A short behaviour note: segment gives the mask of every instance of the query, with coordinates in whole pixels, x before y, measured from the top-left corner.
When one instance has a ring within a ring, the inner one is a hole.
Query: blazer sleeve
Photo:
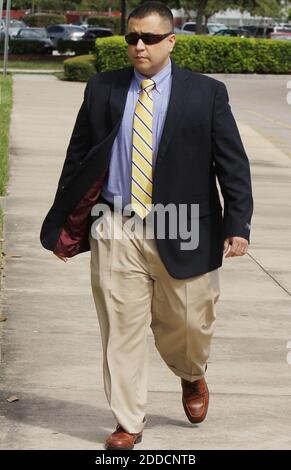
[[[84,92],[83,101],[77,115],[71,136],[67,149],[66,154],[58,184],[58,190],[64,189],[64,188],[75,172],[81,162],[89,151],[91,147],[90,125],[89,118],[89,82],[88,80]]]
[[[253,202],[249,162],[234,118],[230,108],[228,95],[226,87],[222,82],[218,82],[216,92],[213,112],[212,133],[212,141],[213,155],[215,170],[221,190],[224,201],[224,213],[223,217],[224,229],[224,238],[235,236],[243,237],[249,241],[250,237],[251,219],[253,211]]]

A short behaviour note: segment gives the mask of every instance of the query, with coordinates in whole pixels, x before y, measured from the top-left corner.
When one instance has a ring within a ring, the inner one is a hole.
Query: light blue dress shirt
[[[131,203],[131,173],[132,151],[132,140],[133,118],[135,109],[141,89],[141,82],[148,77],[141,74],[134,68],[134,74],[129,88],[124,112],[121,124],[117,135],[114,141],[111,153],[109,169],[107,176],[102,189],[101,196],[106,200],[113,203],[114,196],[122,197],[122,208]],[[172,65],[170,59],[168,64],[159,72],[151,78],[156,85],[152,92],[154,105],[153,110],[153,170],[154,170],[159,144],[163,129],[168,106],[172,82]]]

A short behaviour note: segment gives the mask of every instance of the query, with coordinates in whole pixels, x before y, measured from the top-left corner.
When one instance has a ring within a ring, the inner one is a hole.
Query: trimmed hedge
[[[291,72],[291,42],[265,39],[255,39],[228,37],[221,37],[190,35],[178,35],[175,47],[172,53],[173,60],[180,66],[185,68],[203,73],[251,73],[286,74]],[[115,36],[108,38],[99,38],[96,42],[96,70],[101,71],[117,69],[128,66],[129,62],[127,55],[127,46],[123,36]]]
[[[92,76],[96,73],[95,62],[95,58],[93,54],[91,55],[85,55],[71,58],[64,61],[64,79],[71,81],[78,81],[85,82]]]
[[[43,13],[38,13],[34,14],[30,14],[24,17],[23,20],[28,26],[33,27],[46,27],[53,24],[63,24],[67,23],[66,16],[64,15],[51,14]]]
[[[291,70],[291,44],[286,41],[275,41],[267,39],[255,39],[227,37],[195,36],[188,36],[186,37],[179,37],[173,52],[173,59],[181,66],[186,68],[204,73],[267,73],[271,74],[284,73],[289,73]]]
[[[51,53],[51,51],[44,47],[44,44],[38,41],[32,40],[10,39],[9,44],[9,54],[46,54]],[[4,52],[3,51],[2,47],[5,47],[1,45],[0,46],[0,53]]]
[[[86,54],[93,53],[95,49],[95,41],[85,40],[83,39],[79,41],[67,40],[60,39],[57,41],[57,45],[56,49],[61,53],[64,53],[68,51],[76,52],[75,53],[75,55],[78,56]]]
[[[113,36],[115,37],[103,38],[97,38],[95,45],[95,52],[96,60],[95,67],[96,65],[96,70],[100,71],[111,70],[125,67],[131,64],[130,63],[127,54],[127,45],[123,36]]]
[[[92,17],[88,17],[87,21],[90,26],[98,26],[102,27],[109,28],[113,31],[114,34],[120,34],[121,30],[121,21],[120,17],[99,16],[90,16]]]
[[[208,36],[177,36],[176,44],[172,54],[173,60],[181,67],[204,73],[253,73],[276,74],[287,74],[291,72],[291,43],[284,41],[277,41],[261,39],[233,38],[214,37]],[[97,71],[102,71],[118,69],[130,65],[127,53],[127,46],[123,36],[115,36],[107,38],[98,38],[95,43],[95,55],[83,56],[65,60],[64,64],[65,70],[65,77],[69,80],[76,80],[85,81]]]

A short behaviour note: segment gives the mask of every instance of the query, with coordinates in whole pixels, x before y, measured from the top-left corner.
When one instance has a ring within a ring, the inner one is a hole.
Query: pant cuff
[[[119,422],[119,423],[124,429],[127,432],[131,434],[136,433],[142,432],[143,431],[145,426],[147,422],[147,418],[145,416],[144,419],[142,423],[138,424],[135,426],[129,425],[128,427],[125,423]]]
[[[191,382],[202,379],[203,378],[205,374],[196,375],[190,374],[186,372],[180,370],[172,366],[168,366],[172,371],[173,373],[179,377]]]

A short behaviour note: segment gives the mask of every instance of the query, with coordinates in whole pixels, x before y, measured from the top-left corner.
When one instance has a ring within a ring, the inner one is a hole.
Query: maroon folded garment
[[[53,252],[57,255],[65,257],[72,257],[80,253],[90,250],[88,238],[91,223],[90,222],[90,216],[91,210],[100,195],[105,175],[104,173],[94,184],[85,195],[75,208],[72,213],[68,216],[65,224],[61,231],[61,233],[55,248]]]

